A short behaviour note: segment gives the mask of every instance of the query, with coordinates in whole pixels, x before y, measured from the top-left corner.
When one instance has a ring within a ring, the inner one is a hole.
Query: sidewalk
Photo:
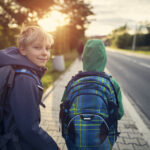
[[[44,98],[44,103],[47,107],[45,109],[41,107],[41,124],[42,128],[48,132],[53,138],[57,143],[61,149],[62,150],[67,150],[64,139],[61,137],[61,133],[59,131],[59,107],[60,103],[65,87],[70,79],[74,75],[80,70],[82,70],[82,66],[80,61],[76,60],[72,65],[54,84],[54,85],[49,88],[45,94],[43,100]],[[135,121],[131,118],[130,113],[131,113],[126,105],[125,110],[125,114],[121,121],[119,121],[119,132],[121,132],[120,136],[119,136],[115,145],[114,146],[113,150],[150,150],[150,148],[148,144],[145,139],[145,136],[142,135],[136,125]],[[123,97],[123,101],[127,101],[124,99]],[[149,140],[150,140],[150,139],[146,139]]]

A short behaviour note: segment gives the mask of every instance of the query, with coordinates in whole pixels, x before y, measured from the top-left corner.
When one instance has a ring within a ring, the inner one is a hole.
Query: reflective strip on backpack
[[[26,69],[16,69],[15,72],[18,73],[24,73],[32,76],[38,83],[41,89],[40,83],[41,84],[37,76],[28,70]],[[42,89],[43,89],[43,88],[42,87]]]

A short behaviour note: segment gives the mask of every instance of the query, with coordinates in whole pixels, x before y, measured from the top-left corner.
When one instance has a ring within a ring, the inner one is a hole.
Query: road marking
[[[150,69],[150,65],[141,62],[138,62],[139,61],[133,60],[132,58],[128,57],[126,54],[122,54],[122,55],[119,53],[116,53],[117,54],[125,59],[127,59],[129,61],[133,62],[134,63],[138,64],[139,65]],[[114,52],[115,53],[115,52]]]
[[[139,63],[140,65],[146,67],[146,68],[150,68],[150,65],[143,63]]]
[[[123,90],[121,88],[122,98],[122,99],[124,110],[128,110],[126,111],[129,112],[130,116],[135,123],[135,124],[139,130],[140,132],[141,133],[142,133],[145,140],[148,144],[150,147],[150,139],[149,141],[150,137],[150,131],[147,126],[142,119],[134,107],[131,103],[126,95],[125,95]],[[110,74],[110,73],[106,67],[105,72],[109,74]]]

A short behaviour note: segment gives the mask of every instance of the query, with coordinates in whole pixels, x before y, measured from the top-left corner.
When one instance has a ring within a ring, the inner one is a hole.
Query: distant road
[[[138,105],[141,110],[147,117],[150,121],[150,58],[137,57],[132,55],[127,55],[120,53],[109,51],[107,51],[108,59],[107,64],[107,68],[115,79],[119,82],[120,85],[128,96]]]

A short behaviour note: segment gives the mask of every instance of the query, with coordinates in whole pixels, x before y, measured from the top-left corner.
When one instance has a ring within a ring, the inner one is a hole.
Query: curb
[[[143,54],[139,53],[130,52],[122,50],[112,48],[108,47],[105,47],[107,48],[105,49],[110,51],[119,53],[130,56],[136,56],[137,57],[150,59],[150,55]]]
[[[142,133],[145,140],[145,142],[146,140],[149,146],[150,146],[150,139],[149,141],[150,137],[150,131],[147,126],[146,126],[144,122],[137,112],[135,108],[133,106],[129,101],[125,94],[122,92],[123,101],[123,105],[129,113],[132,119],[135,123],[140,132]]]
[[[123,89],[121,87],[122,99],[123,107],[129,112],[130,116],[135,123],[135,124],[141,133],[142,133],[145,140],[148,144],[150,147],[150,131],[140,116],[136,110],[127,97],[124,93]],[[108,74],[110,74],[110,73],[107,69],[107,68],[105,69]]]

